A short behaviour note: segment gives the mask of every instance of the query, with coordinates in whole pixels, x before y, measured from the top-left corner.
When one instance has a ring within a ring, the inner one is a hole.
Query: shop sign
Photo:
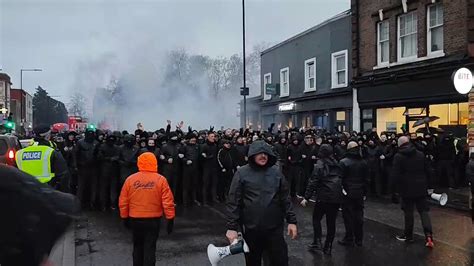
[[[283,112],[284,111],[291,111],[295,109],[295,103],[293,102],[289,102],[287,103],[283,103],[279,104],[278,109]]]
[[[460,68],[454,73],[453,80],[454,85],[456,90],[461,94],[465,94],[469,93],[473,86],[473,75],[472,73],[469,69],[465,68]]]

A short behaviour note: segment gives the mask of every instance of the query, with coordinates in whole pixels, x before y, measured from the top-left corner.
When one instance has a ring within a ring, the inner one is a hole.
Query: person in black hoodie
[[[162,148],[159,157],[161,164],[162,165],[158,168],[162,168],[163,175],[167,180],[172,190],[174,196],[176,197],[176,191],[179,174],[180,166],[179,161],[178,163],[179,157],[179,152],[181,145],[178,136],[177,132],[171,132],[169,135],[169,140]]]
[[[202,146],[201,151],[201,155],[203,162],[203,204],[217,202],[217,193],[218,171],[219,166],[217,159],[218,147],[216,141],[216,135],[214,132],[210,132],[207,137],[207,141]],[[212,199],[209,202],[209,196]]]
[[[381,177],[380,179],[381,174],[380,167],[380,157],[383,153],[381,146],[377,145],[373,139],[370,139],[364,147],[366,152],[366,159],[368,163],[368,173],[370,181],[370,191],[371,195],[377,197],[382,194]]]
[[[367,162],[361,157],[360,148],[356,142],[352,141],[348,143],[348,149],[345,158],[340,161],[340,165],[342,170],[343,202],[343,216],[345,228],[345,238],[337,243],[346,246],[353,246],[355,241],[356,246],[362,246],[363,236],[363,218],[364,200],[367,194],[369,185],[369,171]]]
[[[288,151],[287,140],[286,136],[283,132],[279,137],[278,141],[275,144],[274,149],[278,158],[278,164],[285,178],[288,178],[288,157],[287,153]]]
[[[298,191],[297,185],[299,181],[302,177],[303,167],[302,169],[303,163],[302,155],[300,149],[300,136],[297,132],[296,134],[291,136],[291,142],[288,146],[287,152],[288,160],[289,173],[288,174],[288,180],[290,188],[290,193],[292,197],[299,196],[301,197],[303,195],[297,195]]]
[[[243,229],[243,236],[249,247],[250,252],[245,254],[246,265],[261,265],[262,254],[266,254],[269,259],[270,265],[288,265],[288,248],[283,236],[284,218],[288,224],[288,234],[293,239],[297,237],[296,217],[289,195],[289,190],[286,180],[276,165],[277,158],[271,147],[263,141],[254,141],[249,149],[249,164],[238,169],[232,180],[227,203],[227,230],[226,235],[230,243],[238,238],[238,231]]]
[[[313,171],[314,165],[316,162],[316,158],[314,140],[313,136],[308,134],[304,139],[304,143],[300,145],[300,151],[302,159],[302,172],[301,179],[297,181],[297,194],[303,196],[306,190],[307,184],[310,177]]]
[[[69,190],[72,194],[76,195],[77,191],[77,181],[78,183],[77,174],[77,167],[75,149],[76,151],[76,139],[77,133],[73,131],[71,131],[67,133],[65,141],[64,146],[61,150],[61,152],[68,165],[70,177],[68,187],[69,185]]]
[[[245,137],[241,135],[239,135],[236,139],[235,145],[233,147],[235,154],[236,159],[237,167],[241,167],[247,164],[248,162],[247,153],[248,155],[248,146],[244,143],[244,139]]]
[[[427,201],[427,197],[429,193],[430,184],[425,171],[425,157],[423,153],[417,150],[407,136],[403,136],[398,139],[399,152],[394,157],[392,176],[392,180],[398,188],[402,199],[401,207],[404,212],[405,220],[405,227],[404,234],[400,236],[395,236],[398,240],[406,242],[414,242],[413,235],[414,218],[413,214],[415,205],[419,212],[426,239],[426,246],[431,248],[434,246],[433,241],[431,221],[429,215],[429,207]]]
[[[120,173],[120,177],[119,184],[121,189],[124,183],[127,177],[137,172],[138,172],[137,164],[138,152],[138,148],[134,144],[134,136],[129,134],[128,134],[123,137],[123,145],[120,146],[119,151],[119,159]]]
[[[218,186],[218,197],[221,202],[225,201],[228,194],[229,187],[236,168],[236,161],[233,155],[231,142],[227,139],[223,139],[221,143],[222,143],[222,148],[218,152],[218,157],[217,155],[219,166],[220,166]]]
[[[119,175],[118,171],[119,149],[115,144],[116,140],[116,136],[110,135],[106,137],[106,142],[100,145],[98,153],[97,158],[100,163],[100,167],[99,192],[100,205],[102,211],[105,211],[110,208],[110,209],[114,210],[118,207],[118,202],[119,190],[118,192]]]
[[[88,129],[85,133],[85,138],[79,141],[76,147],[76,158],[78,170],[78,188],[77,195],[81,202],[82,206],[85,206],[89,204],[91,209],[95,209],[96,205],[98,186],[98,181],[99,175],[97,161],[97,154],[99,143],[95,138],[95,134],[94,131]]]
[[[448,186],[452,188],[456,185],[454,181],[454,162],[456,154],[455,148],[452,136],[445,134],[441,139],[440,143],[438,147],[437,162],[437,172],[439,184],[444,187]]]
[[[199,162],[200,148],[197,144],[197,135],[191,132],[186,136],[187,142],[185,145],[181,147],[181,154],[185,155],[182,159],[183,165],[183,202],[184,206],[189,206],[187,205],[194,203],[198,206],[202,205],[197,201],[197,194],[199,187]]]
[[[316,201],[313,213],[313,223],[314,237],[313,241],[309,246],[310,250],[323,250],[324,254],[331,255],[333,241],[335,236],[336,228],[336,220],[339,207],[342,201],[342,184],[341,177],[342,173],[340,165],[335,159],[333,153],[333,149],[329,144],[325,144],[320,147],[319,154],[320,159],[315,166],[313,173],[309,181],[304,200],[301,201],[301,205],[305,207],[308,201],[316,194]],[[323,216],[326,216],[327,231],[325,243],[323,249],[321,242],[322,231],[321,226],[321,220]]]

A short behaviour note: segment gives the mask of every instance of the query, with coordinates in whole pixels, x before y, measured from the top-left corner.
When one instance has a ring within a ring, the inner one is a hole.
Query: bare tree
[[[75,116],[79,116],[84,117],[86,113],[85,111],[86,103],[86,99],[81,93],[77,92],[71,96],[68,110],[69,114],[71,114]]]

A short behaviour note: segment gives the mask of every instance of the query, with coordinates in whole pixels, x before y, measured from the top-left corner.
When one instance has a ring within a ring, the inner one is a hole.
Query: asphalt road
[[[474,250],[473,229],[471,219],[465,214],[450,209],[433,207],[431,211],[436,246],[432,251],[425,247],[420,223],[418,217],[415,223],[416,243],[406,244],[398,241],[393,237],[403,229],[403,217],[399,206],[385,202],[369,201],[366,203],[364,231],[364,246],[349,248],[334,243],[333,254],[330,258],[320,253],[307,251],[306,246],[312,239],[311,207],[306,208],[296,207],[298,222],[299,236],[297,240],[287,239],[289,249],[290,265],[404,265],[474,265]],[[210,207],[178,208],[174,232],[168,236],[163,229],[157,245],[157,265],[209,265],[206,252],[208,243],[212,243],[218,246],[227,244],[225,237],[225,221],[222,216],[224,209],[223,204]],[[101,265],[132,265],[132,254],[131,233],[122,226],[117,213],[85,212],[76,229],[76,266]],[[236,255],[225,259],[221,265],[244,265],[243,255]],[[336,239],[342,239],[344,232],[342,215],[338,215]]]

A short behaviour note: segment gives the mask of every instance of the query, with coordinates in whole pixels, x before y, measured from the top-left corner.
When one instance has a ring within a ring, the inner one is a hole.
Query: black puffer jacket
[[[218,169],[217,152],[218,154],[218,146],[216,143],[212,143],[208,141],[201,146],[201,153],[203,153],[207,156],[203,157],[201,154],[203,162],[203,167],[207,168],[208,169]]]
[[[320,155],[321,159],[317,163],[314,168],[312,175],[309,180],[305,195],[305,199],[310,200],[315,193],[317,202],[334,203],[341,203],[342,199],[342,179],[341,181],[342,172],[341,168],[339,164],[333,157],[328,154],[326,156],[322,156],[321,152],[324,150],[330,150],[331,154],[333,149],[328,147],[330,146],[326,144],[321,147],[320,151]]]
[[[368,165],[366,161],[361,158],[359,146],[351,149],[347,150],[345,158],[340,161],[340,165],[342,170],[342,183],[343,187],[347,194],[347,197],[356,199],[361,198],[367,194],[369,183],[369,176]]]
[[[88,167],[95,166],[96,164],[96,159],[99,143],[98,141],[94,140],[88,140],[84,139],[79,141],[76,147],[76,160],[78,167]]]
[[[183,164],[184,166],[191,167],[198,167],[199,165],[200,148],[198,144],[194,144],[188,143],[187,144],[182,146],[181,149],[180,153],[181,153],[185,156],[182,158]],[[190,159],[191,163],[189,166],[187,163],[188,159],[189,161]]]
[[[279,141],[279,142],[275,144],[274,149],[277,154],[278,161],[280,165],[285,166],[287,165],[288,156],[287,147],[286,143],[281,143],[281,141]]]
[[[424,154],[416,149],[411,143],[407,143],[399,148],[398,152],[394,157],[391,180],[398,189],[401,196],[409,198],[425,196],[427,195],[427,191],[429,184],[425,169],[425,158]]]
[[[249,164],[238,169],[233,178],[229,193],[229,197],[227,202],[228,218],[227,227],[231,230],[237,230],[243,225],[248,229],[267,230],[274,229],[282,226],[285,218],[289,224],[296,224],[296,218],[290,198],[288,185],[284,177],[275,164],[277,159],[271,147],[263,141],[256,141],[250,146],[249,153]],[[262,167],[255,164],[254,160],[254,156],[260,153],[265,153],[269,155],[269,160],[266,166]]]
[[[302,162],[303,162],[302,156],[300,148],[300,144],[296,145],[293,143],[292,143],[288,145],[287,154],[288,158],[290,158],[288,161],[290,165],[297,165],[302,166]]]

